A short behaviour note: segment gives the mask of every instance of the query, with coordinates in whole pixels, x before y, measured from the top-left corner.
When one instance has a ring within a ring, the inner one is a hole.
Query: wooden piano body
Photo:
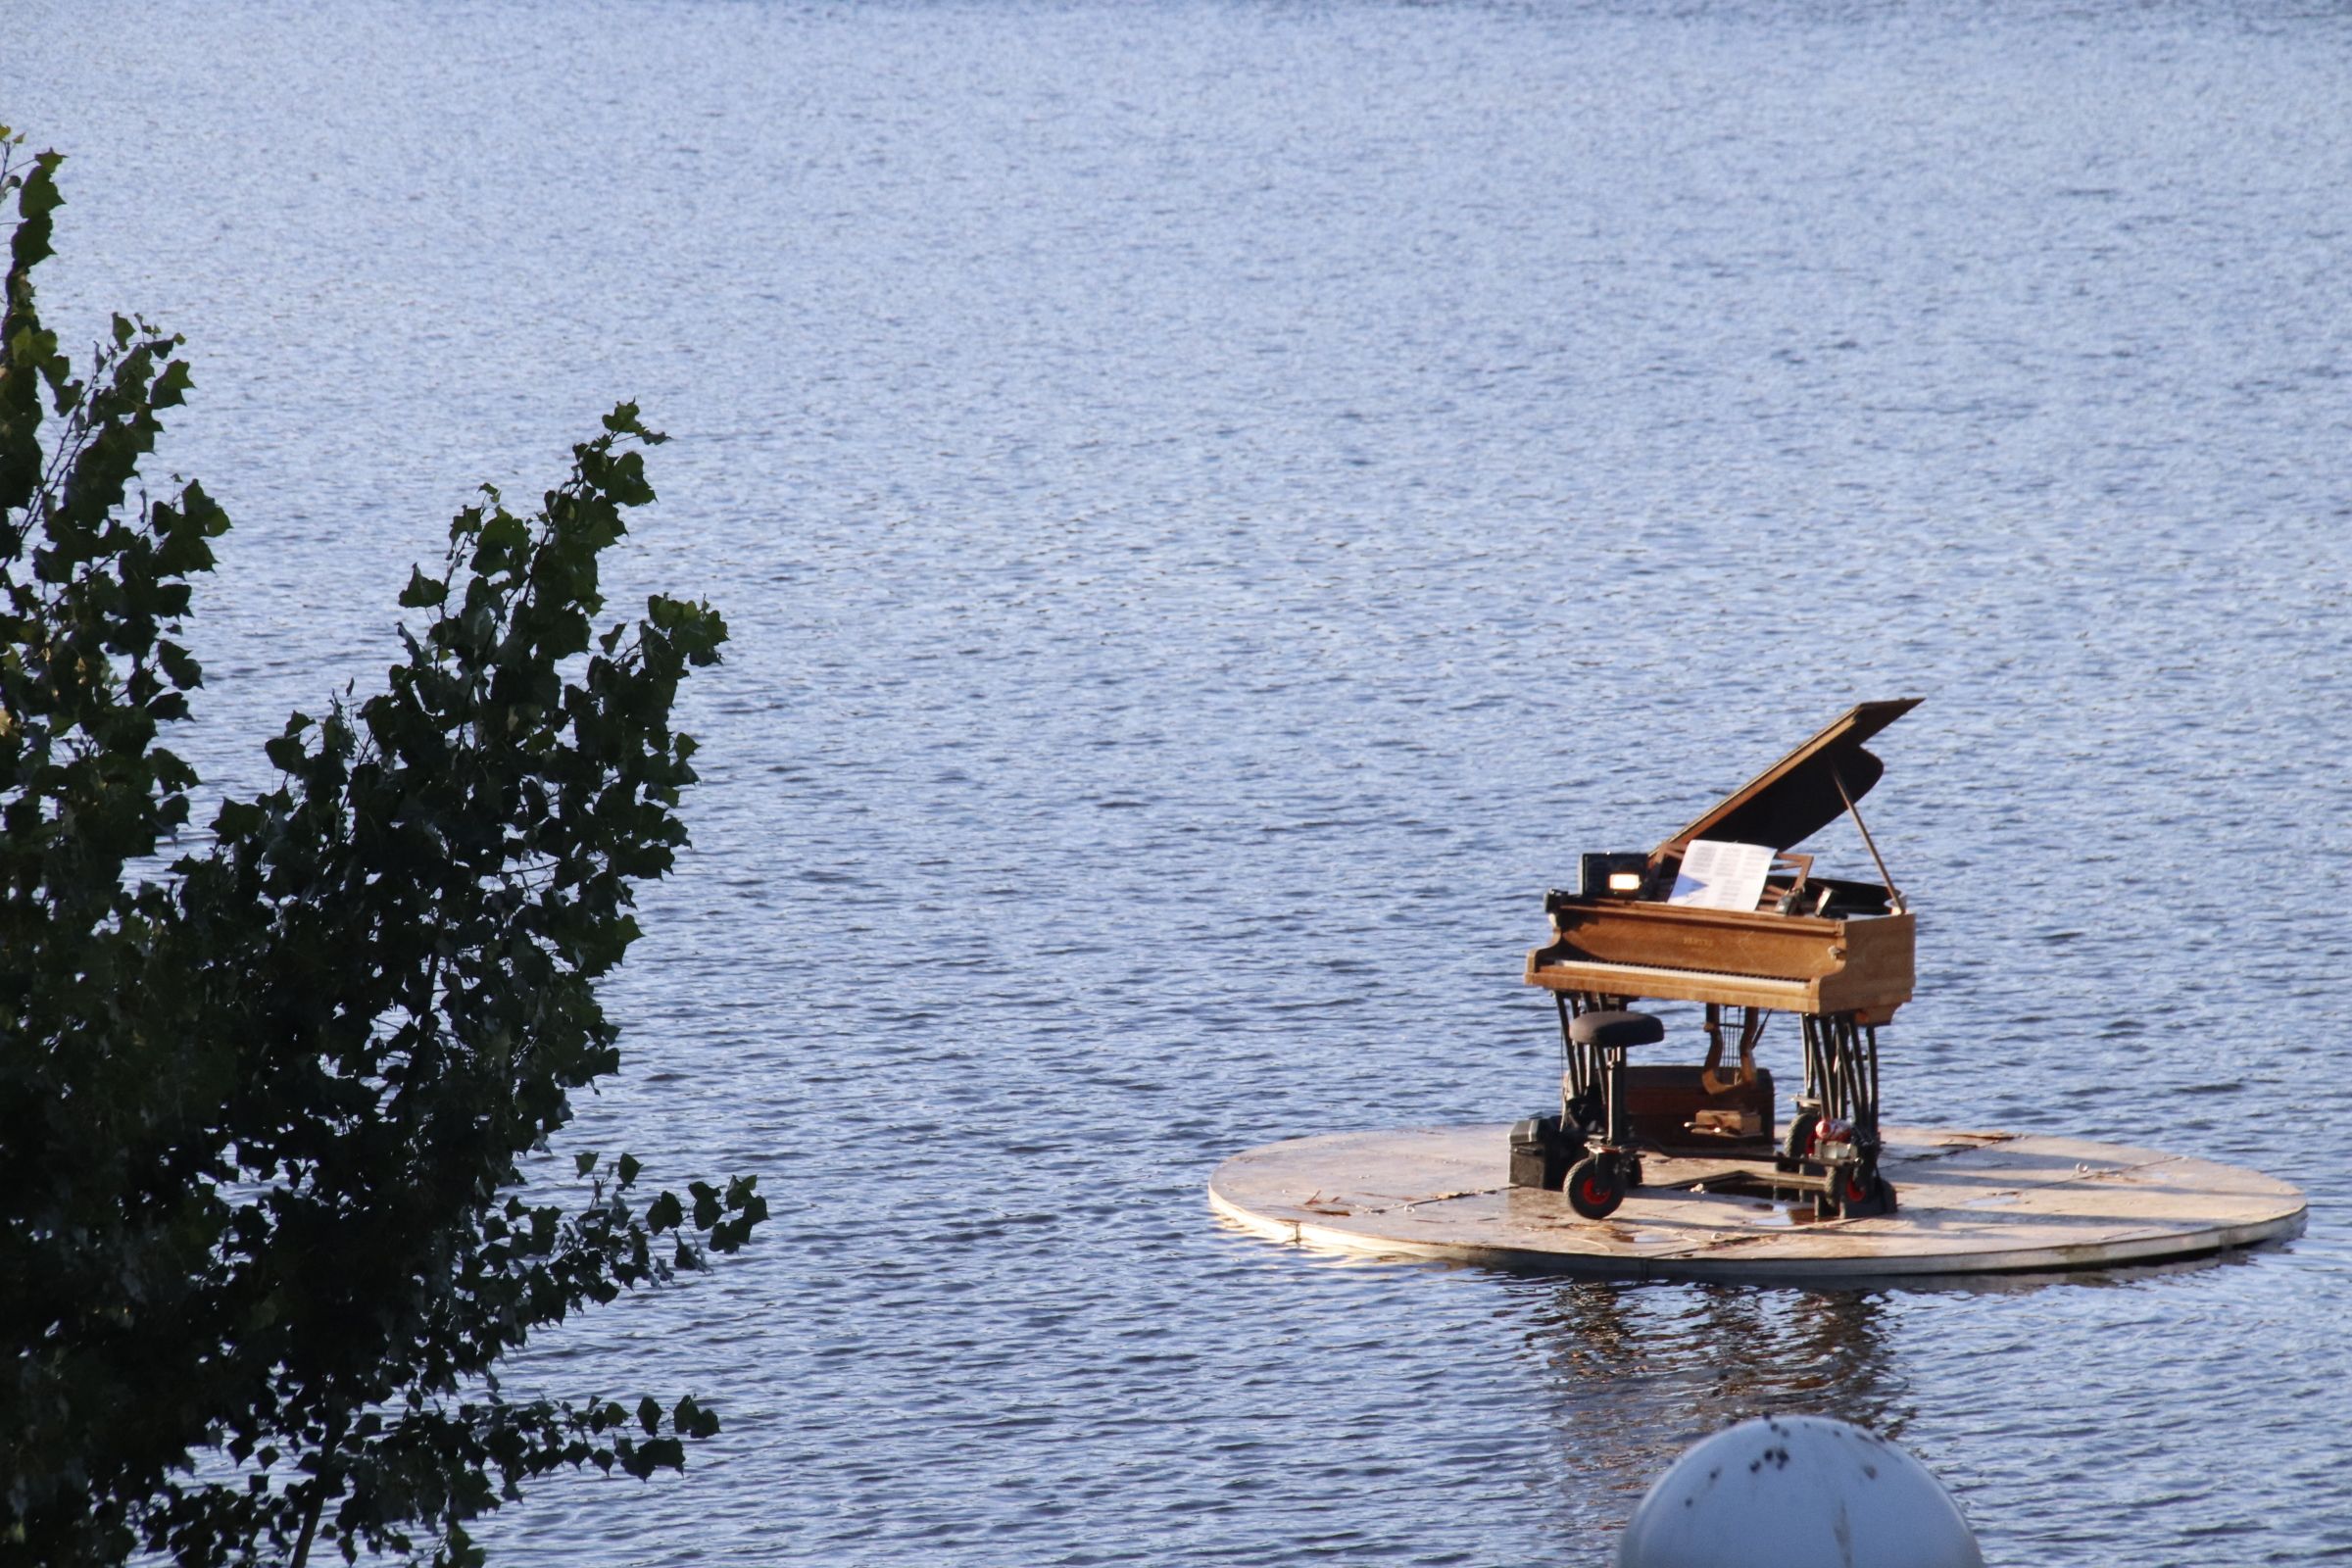
[[[1875,862],[1879,855],[1854,806],[1884,770],[1862,744],[1916,705],[1915,699],[1858,705],[1648,854],[1587,857],[1585,887],[1546,898],[1552,940],[1529,953],[1524,979],[1555,995],[1567,1062],[1558,1116],[1513,1129],[1513,1182],[1566,1188],[1579,1214],[1603,1218],[1641,1178],[1641,1150],[1672,1153],[1678,1141],[1703,1140],[1729,1118],[1744,1129],[1727,1152],[1768,1158],[1769,1187],[1812,1190],[1825,1213],[1881,1214],[1894,1207],[1893,1190],[1880,1175],[1878,1031],[1913,994],[1915,918],[1891,884],[1811,879],[1811,858],[1788,852],[1841,814],[1851,814]],[[1722,908],[1667,902],[1694,842],[1773,851],[1776,868],[1755,907]],[[1640,999],[1705,1004],[1710,1049],[1705,1069],[1628,1066],[1626,1041],[1659,1039],[1658,1021],[1627,1010]],[[1754,1068],[1751,1052],[1769,1014],[1795,1014],[1803,1036],[1804,1085],[1787,1142],[1775,1153],[1770,1076]],[[1741,1059],[1737,1080],[1720,1071],[1728,1009],[1736,1009]]]
[[[1603,998],[1696,1002],[1805,1014],[1854,1013],[1860,1023],[1883,1023],[1913,994],[1915,917],[1906,912],[1843,918],[1710,909],[1601,899],[1560,898],[1552,901],[1553,941],[1529,953],[1525,976],[1528,983],[1557,992]]]
[[[1858,704],[1645,856],[1608,858],[1642,861],[1637,887],[1616,893],[1591,888],[1548,896],[1554,941],[1531,953],[1525,978],[1555,993],[1697,1002],[1819,1015],[1856,1013],[1861,1023],[1882,1022],[1912,995],[1914,922],[1891,886],[1810,879],[1811,858],[1788,852],[1840,815],[1850,813],[1885,771],[1864,744],[1916,706],[1916,698]],[[1733,841],[1776,851],[1780,873],[1767,881],[1763,906],[1753,910],[1705,908],[1664,902],[1687,852],[1700,839]]]

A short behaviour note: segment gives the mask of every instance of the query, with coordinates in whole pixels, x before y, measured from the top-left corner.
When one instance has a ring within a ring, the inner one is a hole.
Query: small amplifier
[[[1639,899],[1647,878],[1649,858],[1644,852],[1626,853],[1586,853],[1580,857],[1580,897],[1624,900]]]

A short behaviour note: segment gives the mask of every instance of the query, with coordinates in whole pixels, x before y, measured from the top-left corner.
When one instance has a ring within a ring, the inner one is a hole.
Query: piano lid
[[[1788,851],[1830,823],[1846,808],[1838,784],[1857,803],[1879,781],[1885,766],[1862,745],[1923,701],[1913,698],[1858,704],[1651,852],[1651,863],[1682,854],[1692,838],[1726,840]]]

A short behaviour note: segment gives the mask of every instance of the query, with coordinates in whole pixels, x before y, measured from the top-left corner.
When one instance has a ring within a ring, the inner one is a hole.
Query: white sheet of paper
[[[1694,839],[1688,846],[1674,887],[1666,903],[1698,907],[1753,911],[1762,894],[1775,853],[1770,848],[1734,842]]]

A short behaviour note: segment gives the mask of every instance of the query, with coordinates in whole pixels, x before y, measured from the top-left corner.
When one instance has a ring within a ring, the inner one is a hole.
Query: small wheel
[[[1568,1172],[1565,1189],[1571,1206],[1580,1216],[1590,1219],[1603,1219],[1618,1208],[1626,1196],[1626,1183],[1617,1160],[1608,1154],[1589,1155]]]
[[[1897,1206],[1894,1188],[1885,1177],[1874,1170],[1865,1175],[1859,1169],[1849,1169],[1837,1176],[1837,1207],[1842,1217],[1857,1218],[1881,1216],[1894,1212]]]
[[[1807,1111],[1796,1115],[1790,1123],[1783,1149],[1783,1158],[1789,1162],[1789,1168],[1802,1161],[1809,1150],[1814,1130],[1820,1120],[1814,1113]]]

